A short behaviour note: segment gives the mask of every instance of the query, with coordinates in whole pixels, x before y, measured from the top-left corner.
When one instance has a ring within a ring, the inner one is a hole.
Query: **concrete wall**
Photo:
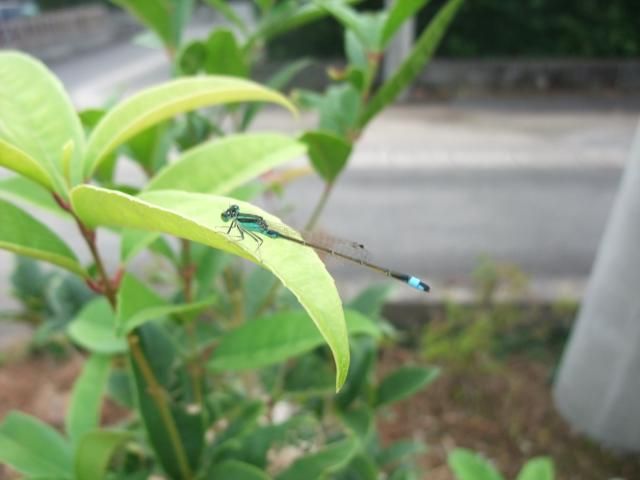
[[[0,49],[16,49],[28,52],[46,61],[62,60],[77,53],[101,47],[130,36],[141,28],[126,13],[110,11],[101,5],[90,6],[66,9],[35,16],[0,22]]]

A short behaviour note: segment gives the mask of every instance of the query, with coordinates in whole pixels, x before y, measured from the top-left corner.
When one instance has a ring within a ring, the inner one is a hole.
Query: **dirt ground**
[[[547,364],[525,358],[511,358],[499,367],[482,371],[443,366],[443,374],[425,391],[401,403],[380,422],[384,441],[405,438],[422,439],[429,445],[429,450],[420,461],[428,473],[428,480],[454,480],[446,464],[446,453],[456,447],[472,448],[491,459],[507,479],[514,479],[524,460],[537,455],[550,455],[555,461],[559,480],[604,480],[613,479],[640,480],[640,456],[619,456],[603,451],[572,431],[554,410],[550,396],[550,370]],[[82,364],[82,356],[75,355],[63,361],[46,356],[32,357],[0,368],[0,419],[10,410],[18,409],[38,417],[61,429],[70,390]],[[402,363],[420,361],[415,352],[395,349],[384,352],[380,365],[382,371]],[[119,414],[110,406],[104,414],[112,418]],[[0,466],[0,480],[11,478]]]
[[[520,468],[526,460],[539,455],[550,456],[555,462],[557,480],[640,480],[640,455],[619,456],[601,449],[573,431],[554,409],[550,391],[551,370],[548,364],[522,356],[511,358],[496,368],[474,369],[443,365],[443,372],[437,380],[421,393],[398,404],[390,417],[382,420],[380,426],[385,442],[408,437],[423,440],[430,448],[421,460],[429,480],[455,480],[446,463],[447,452],[456,447],[473,449],[490,459],[506,479],[515,479]],[[383,368],[419,360],[414,352],[394,350],[385,352],[382,364]]]

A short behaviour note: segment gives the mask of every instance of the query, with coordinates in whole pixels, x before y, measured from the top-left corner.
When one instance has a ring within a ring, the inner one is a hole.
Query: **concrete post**
[[[384,79],[388,79],[396,70],[401,64],[410,52],[414,42],[415,32],[415,18],[406,21],[398,31],[390,44],[384,59],[383,68],[383,73]],[[390,8],[393,2],[403,0],[385,0],[386,9]],[[400,97],[400,101],[406,97],[406,92]]]
[[[639,126],[621,185],[601,243],[577,321],[563,359],[554,389],[556,406],[574,428],[611,448],[630,451],[640,451],[640,130]]]

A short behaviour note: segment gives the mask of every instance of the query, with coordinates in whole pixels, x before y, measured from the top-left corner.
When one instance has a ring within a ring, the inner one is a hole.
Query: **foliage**
[[[0,460],[29,477],[86,478],[144,478],[155,475],[184,479],[199,478],[295,479],[310,475],[338,479],[418,476],[417,467],[408,459],[424,450],[415,441],[382,446],[376,429],[375,414],[427,387],[438,375],[438,369],[407,365],[381,379],[375,378],[377,350],[389,328],[378,312],[389,289],[374,288],[364,293],[345,311],[332,279],[314,251],[288,242],[265,242],[259,249],[250,239],[238,240],[219,216],[232,203],[273,223],[282,221],[251,203],[253,197],[273,187],[260,177],[305,153],[330,187],[346,166],[355,140],[368,121],[392,100],[431,53],[461,0],[453,0],[439,13],[405,68],[401,68],[389,89],[372,90],[379,59],[396,29],[425,2],[401,3],[385,14],[353,13],[347,2],[256,1],[260,20],[252,31],[224,2],[210,1],[237,29],[220,28],[185,45],[183,35],[193,2],[117,2],[157,35],[178,77],[135,94],[106,109],[92,109],[77,115],[60,81],[39,61],[17,52],[0,52],[0,164],[17,175],[0,183],[0,247],[66,269],[84,294],[52,306],[40,300],[58,274],[44,274],[31,264],[24,264],[14,275],[17,293],[36,315],[48,315],[51,308],[75,346],[88,352],[84,368],[73,389],[63,436],[29,416],[12,412],[0,425]],[[307,62],[286,66],[265,87],[248,79],[265,40],[330,14],[345,22],[352,69],[320,98],[320,127],[295,138],[271,133],[245,133],[263,104],[272,103],[296,112],[296,107],[274,88],[282,88]],[[23,209],[24,203],[56,214],[74,224],[91,253],[92,263],[81,261],[65,240]],[[163,259],[168,270],[159,288],[130,266],[133,258],[145,251]],[[105,395],[137,414],[114,429],[101,429],[100,414]],[[122,239],[118,267],[104,264],[97,234],[107,229]],[[149,180],[144,186],[115,183],[114,171],[124,160],[137,165]],[[296,460],[273,470],[272,452],[294,448]],[[289,406],[286,420],[277,424],[273,417],[277,405]],[[374,108],[367,110],[369,93],[375,96]]]
[[[458,448],[449,453],[448,458],[449,465],[453,471],[457,480],[503,480],[504,477],[498,472],[492,464],[481,456],[468,450]],[[523,467],[515,480],[554,480],[555,476],[553,462],[549,459],[545,457],[540,457],[529,460]]]
[[[575,302],[558,302],[550,307],[530,305],[526,307],[519,305],[517,299],[527,297],[527,278],[517,266],[504,263],[500,264],[482,256],[473,272],[475,300],[467,305],[449,301],[445,301],[441,316],[433,319],[425,328],[423,339],[423,351],[426,359],[432,362],[445,361],[448,365],[493,367],[497,365],[497,360],[513,353],[519,353],[541,358],[548,357],[547,351],[560,352],[568,337],[571,322],[577,309]],[[500,294],[507,297],[501,299]]]

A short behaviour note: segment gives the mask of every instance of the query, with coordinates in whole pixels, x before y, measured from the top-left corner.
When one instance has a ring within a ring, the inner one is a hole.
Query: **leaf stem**
[[[305,230],[312,230],[315,226],[318,220],[326,205],[332,191],[333,187],[333,182],[326,182],[322,194],[311,215],[308,221],[305,226]]]

